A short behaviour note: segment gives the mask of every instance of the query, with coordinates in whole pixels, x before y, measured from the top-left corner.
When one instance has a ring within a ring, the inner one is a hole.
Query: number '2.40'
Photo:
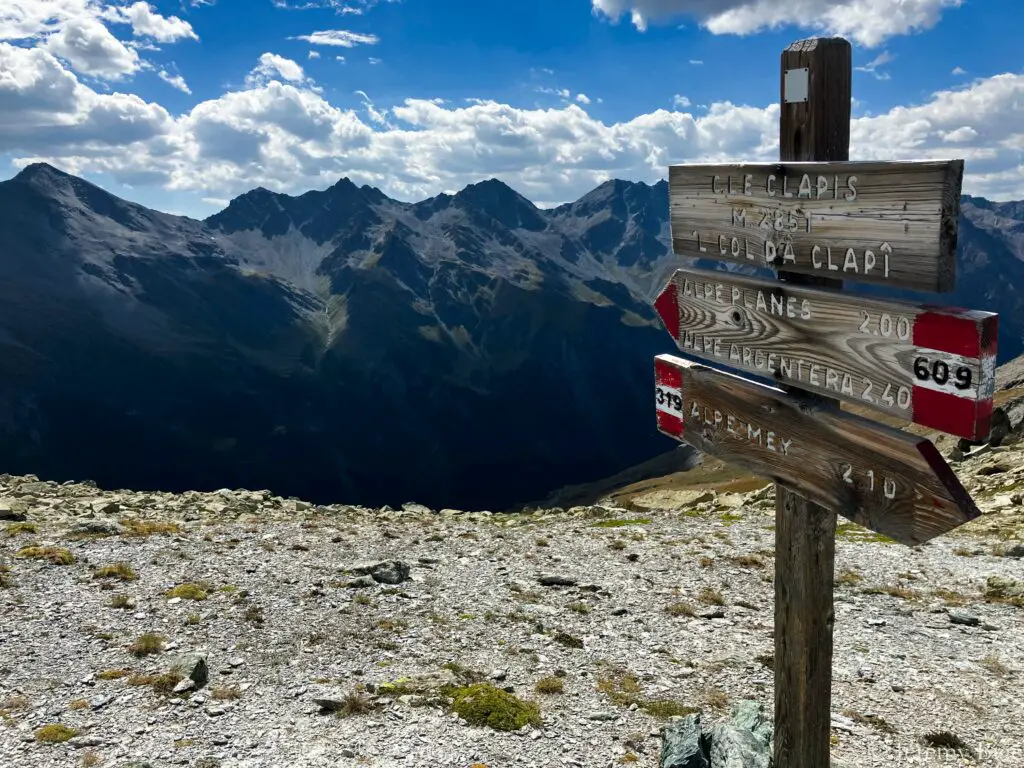
[[[922,381],[930,380],[941,386],[945,385],[950,379],[950,366],[943,359],[931,361],[927,358],[922,356],[915,359],[913,369],[916,378]],[[963,390],[970,388],[972,381],[972,370],[966,366],[958,366],[953,373],[956,380],[953,385],[956,389]]]

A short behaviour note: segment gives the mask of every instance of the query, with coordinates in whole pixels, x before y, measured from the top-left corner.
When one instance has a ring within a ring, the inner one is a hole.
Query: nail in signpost
[[[908,545],[925,542],[979,516],[977,507],[931,441],[840,410],[839,401],[854,403],[965,438],[984,439],[990,430],[996,355],[996,314],[842,294],[844,279],[937,293],[953,289],[962,160],[885,163],[848,162],[853,52],[847,40],[834,38],[799,41],[782,52],[779,164],[678,165],[670,168],[672,246],[679,255],[775,269],[779,281],[766,281],[729,272],[687,269],[677,271],[655,301],[656,309],[681,352],[776,382],[772,387],[669,354],[655,358],[655,401],[659,431],[776,482],[774,765],[778,768],[823,768],[829,764],[836,513]]]
[[[989,434],[995,381],[997,314],[881,300],[718,272],[678,270],[657,298],[654,305],[682,352],[804,390],[869,407],[926,426],[972,440],[982,439]]]

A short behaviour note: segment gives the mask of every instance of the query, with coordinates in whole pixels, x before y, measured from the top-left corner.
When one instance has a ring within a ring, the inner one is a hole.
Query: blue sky
[[[204,217],[253,185],[291,192],[325,187],[344,175],[410,201],[496,175],[538,203],[548,205],[576,198],[608,177],[655,181],[671,162],[772,159],[776,153],[779,52],[792,41],[815,34],[841,34],[854,42],[854,159],[966,158],[965,191],[1001,199],[1024,197],[1024,64],[1013,30],[1024,26],[1024,2],[1014,0],[805,0],[521,0],[512,3],[451,0],[174,0],[120,3],[97,0],[5,0],[0,7],[0,179],[40,158],[93,180],[117,194],[166,210]]]

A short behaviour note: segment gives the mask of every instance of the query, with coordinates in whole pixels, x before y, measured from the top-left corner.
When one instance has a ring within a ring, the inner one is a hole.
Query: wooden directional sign
[[[921,291],[944,292],[953,289],[963,160],[954,161],[789,163],[714,165],[691,164],[670,166],[669,173],[672,242],[676,254],[699,258],[716,259],[835,279],[862,281]]]
[[[658,355],[655,360],[655,392],[658,430],[703,452],[788,485],[795,492],[850,519],[905,544],[922,543],[979,516],[979,510],[931,441],[810,401],[670,355]]]
[[[794,387],[866,406],[974,441],[987,437],[990,428],[995,379],[998,316],[992,313],[878,300],[827,290],[737,276],[727,272],[677,270],[654,303],[680,351]]]

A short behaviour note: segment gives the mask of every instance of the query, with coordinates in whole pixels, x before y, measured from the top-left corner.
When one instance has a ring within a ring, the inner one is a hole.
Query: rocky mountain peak
[[[469,185],[455,195],[452,199],[455,204],[473,209],[486,214],[510,229],[525,229],[539,232],[547,227],[547,221],[534,204],[503,182],[495,178]]]

